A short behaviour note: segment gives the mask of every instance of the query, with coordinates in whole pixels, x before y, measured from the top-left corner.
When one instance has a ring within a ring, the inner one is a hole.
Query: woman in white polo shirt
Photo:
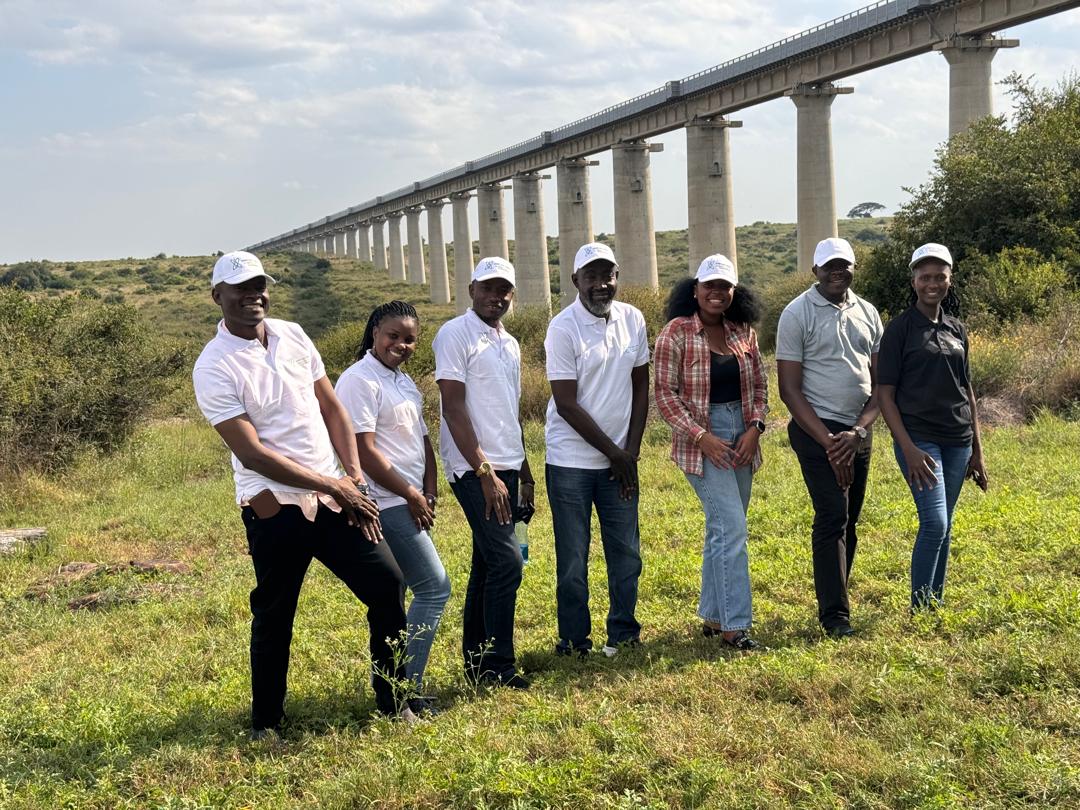
[[[383,533],[414,596],[408,610],[407,675],[418,690],[422,687],[423,676],[435,633],[450,593],[450,582],[429,533],[435,519],[437,476],[435,456],[422,415],[422,398],[412,379],[400,368],[416,350],[419,322],[415,308],[406,302],[394,301],[376,307],[368,321],[355,363],[344,371],[334,389],[351,416],[362,468],[371,482],[371,492],[379,508]],[[409,701],[414,712],[433,709],[428,698],[414,698]]]

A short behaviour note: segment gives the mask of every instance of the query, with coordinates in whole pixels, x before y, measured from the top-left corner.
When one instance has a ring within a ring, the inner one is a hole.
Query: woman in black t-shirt
[[[888,324],[883,335],[878,360],[878,393],[881,412],[892,433],[896,459],[912,491],[920,522],[912,554],[911,573],[912,609],[941,603],[950,544],[952,517],[964,479],[970,476],[985,492],[988,482],[982,454],[975,398],[970,381],[967,332],[957,317],[957,299],[951,287],[952,257],[946,246],[931,243],[919,247],[911,257],[912,305]]]

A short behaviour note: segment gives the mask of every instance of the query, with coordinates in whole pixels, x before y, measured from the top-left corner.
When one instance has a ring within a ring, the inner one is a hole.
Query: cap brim
[[[696,282],[702,283],[712,281],[720,280],[729,282],[733,286],[737,286],[738,282],[733,280],[726,276],[721,274],[712,274],[701,278],[696,278]]]
[[[253,278],[261,276],[265,277],[270,283],[277,283],[276,279],[261,271],[246,271],[227,280],[223,280],[217,283],[225,283],[234,286],[241,284]]]
[[[476,282],[485,281],[493,279],[501,279],[509,282],[512,286],[516,287],[515,281],[506,277],[507,276],[497,273],[494,273],[472,278],[472,282]]]
[[[815,261],[815,266],[822,267],[829,262],[835,259],[842,259],[854,266],[855,262],[853,258],[843,253],[835,253],[830,255],[826,258],[820,261]]]

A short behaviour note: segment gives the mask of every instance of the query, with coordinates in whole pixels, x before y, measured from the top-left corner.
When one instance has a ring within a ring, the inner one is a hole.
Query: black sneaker
[[[495,687],[504,687],[519,690],[527,690],[531,687],[531,683],[516,670],[510,669],[500,673],[486,672],[480,677],[479,683]]]
[[[832,639],[842,639],[854,635],[854,630],[850,625],[845,623],[832,626],[824,629],[826,636]]]
[[[587,659],[592,651],[591,642],[585,642],[581,644],[571,645],[561,641],[555,645],[555,652],[557,656],[568,657],[575,656],[582,660]]]
[[[746,652],[759,651],[763,651],[767,649],[765,646],[752,639],[745,630],[740,630],[732,639],[723,638],[723,643],[740,651]]]
[[[422,696],[407,699],[407,704],[412,713],[418,717],[433,717],[439,714],[439,710],[436,705],[434,698]]]
[[[249,733],[249,741],[254,742],[268,741],[271,742],[278,742],[283,740],[282,728],[279,726],[268,728],[252,728]]]

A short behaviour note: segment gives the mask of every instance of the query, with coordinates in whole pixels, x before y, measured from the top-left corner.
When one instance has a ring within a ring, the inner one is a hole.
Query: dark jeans
[[[485,518],[485,502],[480,479],[471,471],[455,481],[451,481],[451,488],[461,506],[472,531],[472,552],[471,569],[464,602],[462,647],[466,674],[474,680],[488,673],[496,675],[514,670],[515,662],[513,634],[517,592],[521,582],[523,561],[512,523],[500,525],[493,511],[490,518]],[[510,503],[516,503],[518,495],[518,470],[500,470],[495,472],[509,490]]]
[[[798,458],[815,513],[812,530],[812,547],[814,578],[820,624],[827,629],[850,624],[850,610],[848,596],[848,581],[857,546],[856,526],[864,500],[870,464],[872,441],[871,434],[857,452],[854,462],[853,482],[846,491],[839,487],[824,449],[792,419],[788,426],[790,443]],[[831,433],[849,430],[852,426],[829,420],[822,420]]]
[[[301,586],[312,558],[318,559],[367,606],[373,674],[372,684],[379,710],[394,713],[396,706],[392,682],[405,677],[402,655],[395,664],[394,647],[406,629],[403,577],[387,543],[373,544],[363,538],[358,528],[349,526],[344,515],[319,505],[315,521],[307,521],[298,505],[285,505],[272,517],[260,520],[249,506],[241,510],[257,582],[249,598],[252,614],[251,646],[252,696],[252,725],[254,729],[272,728],[282,721],[293,623]]]
[[[546,483],[554,530],[557,576],[557,605],[559,645],[566,649],[591,649],[591,618],[589,610],[588,569],[592,511],[595,506],[600,527],[608,578],[609,608],[606,626],[607,645],[612,646],[637,639],[641,628],[635,617],[638,594],[638,582],[642,568],[640,552],[637,493],[629,500],[621,499],[619,483],[611,479],[611,469],[579,469],[548,464],[545,471]]]

